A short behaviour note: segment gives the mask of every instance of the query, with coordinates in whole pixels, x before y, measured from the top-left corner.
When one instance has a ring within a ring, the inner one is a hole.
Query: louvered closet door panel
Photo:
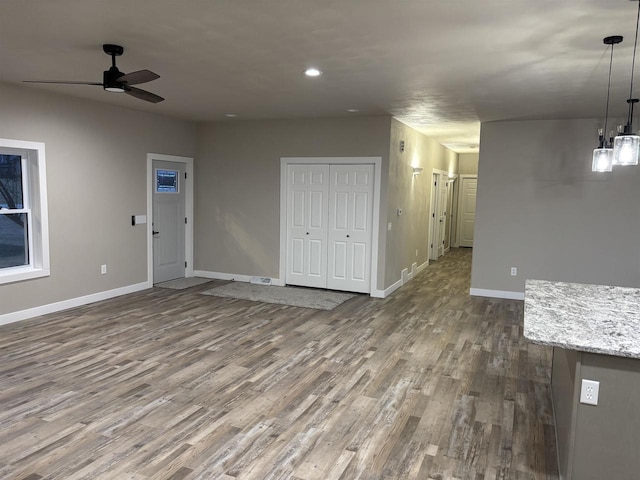
[[[328,256],[327,288],[333,289],[366,293],[370,292],[371,241],[372,233],[373,185],[373,165],[332,165],[330,171],[329,207]]]
[[[289,165],[287,175],[287,240],[286,283],[292,285],[326,288],[327,256],[327,237],[329,177],[329,165]]]

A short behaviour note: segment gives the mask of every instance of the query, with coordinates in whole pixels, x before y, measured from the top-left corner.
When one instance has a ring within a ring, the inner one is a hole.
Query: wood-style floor
[[[158,288],[0,328],[0,478],[5,479],[309,479],[558,479],[549,385],[551,350],[528,343],[522,336],[523,302],[469,297],[471,250],[454,250],[385,300],[359,295],[330,312],[200,295],[211,283],[180,291]]]

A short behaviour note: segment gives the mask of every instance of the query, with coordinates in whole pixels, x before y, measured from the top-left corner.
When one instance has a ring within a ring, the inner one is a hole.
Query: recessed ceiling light
[[[310,67],[305,71],[305,75],[311,77],[317,77],[321,75],[322,75],[323,72],[318,69],[314,67]]]
[[[347,112],[351,113],[355,113],[360,111],[358,110],[360,109],[351,108],[347,109]]]
[[[238,116],[237,114],[232,113],[229,113],[225,114],[225,117],[232,118],[234,118]]]

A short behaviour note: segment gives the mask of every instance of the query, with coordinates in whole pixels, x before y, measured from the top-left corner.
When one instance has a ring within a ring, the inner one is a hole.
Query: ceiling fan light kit
[[[148,70],[140,70],[125,74],[118,69],[116,65],[116,57],[121,56],[124,52],[123,46],[112,44],[103,44],[103,52],[112,57],[112,63],[111,67],[103,72],[103,83],[95,82],[67,81],[24,81],[27,83],[41,83],[102,86],[105,91],[116,93],[125,93],[141,100],[153,103],[159,103],[165,99],[153,93],[131,86],[152,81],[161,77],[155,73]]]

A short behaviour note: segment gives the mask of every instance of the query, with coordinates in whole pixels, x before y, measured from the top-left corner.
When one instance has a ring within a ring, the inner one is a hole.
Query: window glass
[[[29,261],[28,255],[29,245],[28,239],[27,216],[26,212],[18,214],[4,214],[0,215],[0,268],[14,267],[28,265]]]
[[[45,145],[39,142],[0,138],[0,285],[48,276],[50,273],[46,177]]]
[[[20,155],[0,155],[0,208],[9,209],[20,209],[24,208],[23,197],[22,159]]]
[[[179,178],[178,171],[171,170],[167,170],[158,169],[156,172],[156,193],[179,193],[179,183],[178,185]]]

